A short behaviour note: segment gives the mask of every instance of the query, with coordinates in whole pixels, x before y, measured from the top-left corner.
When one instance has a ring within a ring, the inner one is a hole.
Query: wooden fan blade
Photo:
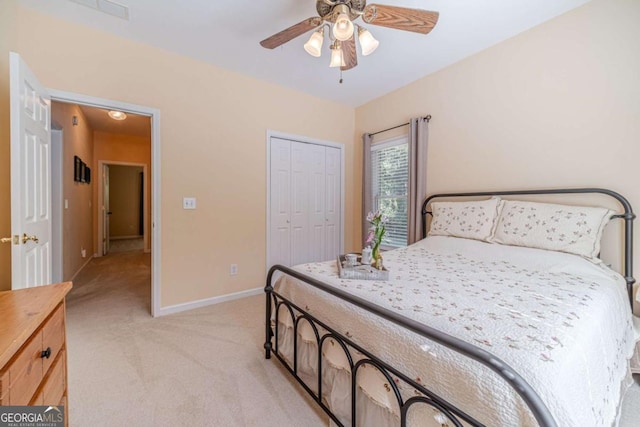
[[[363,18],[364,21],[370,24],[407,31],[415,32],[423,34],[428,34],[434,27],[438,21],[439,13],[425,10],[384,5],[372,4],[365,7]]]
[[[353,68],[357,66],[357,57],[355,39],[355,34],[348,40],[341,42],[341,48],[343,53],[343,57],[345,65],[341,67],[341,70],[345,71]]]
[[[322,23],[322,19],[318,17],[309,18],[282,31],[260,42],[261,45],[266,48],[272,49],[281,45],[317,27]]]

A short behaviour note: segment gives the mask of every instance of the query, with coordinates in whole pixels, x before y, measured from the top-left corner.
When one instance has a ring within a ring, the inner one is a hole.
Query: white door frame
[[[90,106],[99,108],[112,109],[151,117],[151,147],[152,181],[151,194],[152,200],[150,229],[152,242],[151,290],[151,315],[155,317],[161,315],[161,238],[161,173],[160,152],[161,148],[160,141],[160,113],[159,109],[90,96],[64,91],[49,89],[52,101]]]
[[[104,160],[98,160],[98,207],[98,237],[99,241],[98,248],[98,257],[104,256],[104,247],[101,243],[103,238],[108,238],[105,235],[104,215],[102,211],[102,207],[104,194],[104,178],[102,172],[104,165],[126,166],[139,167],[143,167],[143,181],[144,185],[142,189],[143,193],[143,228],[144,232],[143,236],[144,246],[144,251],[149,253],[148,246],[149,225],[148,222],[148,207],[147,209],[149,193],[146,189],[146,185],[148,177],[148,172],[147,165],[143,163],[128,162]]]
[[[54,284],[63,281],[63,241],[64,237],[63,228],[64,204],[63,183],[62,177],[64,173],[63,162],[64,157],[63,140],[63,134],[64,130],[54,128],[52,124],[51,153],[51,178],[52,190],[51,195],[52,217],[52,243],[51,247],[52,255],[52,280]]]
[[[266,184],[267,188],[266,219],[266,271],[271,267],[270,262],[271,214],[270,216],[271,208],[270,189],[271,139],[273,137],[287,140],[336,148],[340,150],[341,168],[341,190],[340,198],[341,202],[340,219],[340,253],[344,253],[345,195],[345,144],[312,138],[273,130],[267,129],[266,136]]]

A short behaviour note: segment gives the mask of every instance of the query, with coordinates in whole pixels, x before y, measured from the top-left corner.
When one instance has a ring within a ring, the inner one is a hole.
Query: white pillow
[[[592,260],[597,259],[600,249],[600,241],[605,226],[615,212],[606,208],[596,207],[568,206],[564,205],[517,201],[503,201],[503,206],[492,241],[503,244],[544,249],[576,254]]]
[[[496,197],[490,199],[481,201],[459,202],[435,202],[431,204],[431,209],[433,217],[428,235],[431,236],[449,236],[466,238],[484,241],[489,241],[492,235],[499,216],[500,199]]]

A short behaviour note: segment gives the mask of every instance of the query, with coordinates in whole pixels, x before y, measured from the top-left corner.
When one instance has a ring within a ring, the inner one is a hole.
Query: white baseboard
[[[68,281],[73,281],[76,277],[88,264],[93,258],[95,256],[91,255],[87,260],[74,274]]]
[[[160,308],[156,316],[163,316],[212,305],[234,300],[247,297],[258,295],[264,292],[263,286],[258,288],[233,293],[194,301],[185,303],[178,304]]]

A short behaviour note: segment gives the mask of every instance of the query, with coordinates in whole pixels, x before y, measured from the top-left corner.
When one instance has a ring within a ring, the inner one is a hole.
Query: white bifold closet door
[[[288,140],[271,137],[270,168],[270,264],[294,265],[307,262],[333,260],[340,252],[341,196],[341,168],[340,149],[332,147]]]

